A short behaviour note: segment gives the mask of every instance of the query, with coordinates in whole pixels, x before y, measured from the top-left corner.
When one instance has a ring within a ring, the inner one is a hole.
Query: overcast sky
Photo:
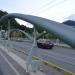
[[[34,15],[46,18],[52,20],[59,22],[60,22],[64,21],[67,17],[73,14],[75,14],[75,0],[0,0],[0,9],[8,12],[9,13],[20,13],[25,14]],[[20,21],[21,25],[23,22]]]

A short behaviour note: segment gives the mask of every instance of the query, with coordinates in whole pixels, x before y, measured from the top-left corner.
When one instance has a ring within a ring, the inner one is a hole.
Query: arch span
[[[51,33],[63,41],[68,44],[72,47],[75,48],[75,29],[65,25],[66,24],[63,24],[53,21],[43,18],[30,15],[27,15],[15,13],[10,13],[12,14],[8,14],[4,16],[0,19],[0,22],[2,22],[6,20],[6,19],[13,18],[18,18],[31,23],[36,27],[38,26],[42,28],[48,32]]]

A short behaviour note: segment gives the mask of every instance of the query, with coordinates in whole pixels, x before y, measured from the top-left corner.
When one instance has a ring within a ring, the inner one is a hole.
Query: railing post
[[[9,51],[12,47],[12,45],[10,41],[10,20],[8,20],[8,32],[7,36],[8,34],[7,38],[9,39],[7,39],[6,48],[8,49],[8,53]]]
[[[31,48],[31,49],[27,58],[26,64],[27,72],[29,72],[29,68],[31,68],[28,66],[31,66],[32,71],[35,72],[37,71],[41,63],[41,60],[40,59],[38,60],[35,59],[35,60],[32,59],[33,55],[34,54],[39,52],[36,51],[38,50],[34,48],[37,46],[36,35],[36,30],[34,26],[34,34],[33,44]]]

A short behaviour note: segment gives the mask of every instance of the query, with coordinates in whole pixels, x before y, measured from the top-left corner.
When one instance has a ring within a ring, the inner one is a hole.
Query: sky
[[[69,18],[67,17],[72,18],[68,16],[71,16],[73,13],[73,17],[75,13],[75,0],[0,0],[0,10],[7,11],[9,13],[20,13],[25,14],[38,16],[49,19],[55,21],[60,22],[60,23],[67,19]],[[30,27],[33,27],[31,25],[26,23],[26,22],[20,20],[16,20],[21,24],[22,24],[26,25]]]

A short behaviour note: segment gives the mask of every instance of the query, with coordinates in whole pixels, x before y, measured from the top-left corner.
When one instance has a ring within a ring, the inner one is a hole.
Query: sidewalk
[[[55,46],[63,47],[67,48],[71,48],[69,45],[60,43],[54,43]]]

